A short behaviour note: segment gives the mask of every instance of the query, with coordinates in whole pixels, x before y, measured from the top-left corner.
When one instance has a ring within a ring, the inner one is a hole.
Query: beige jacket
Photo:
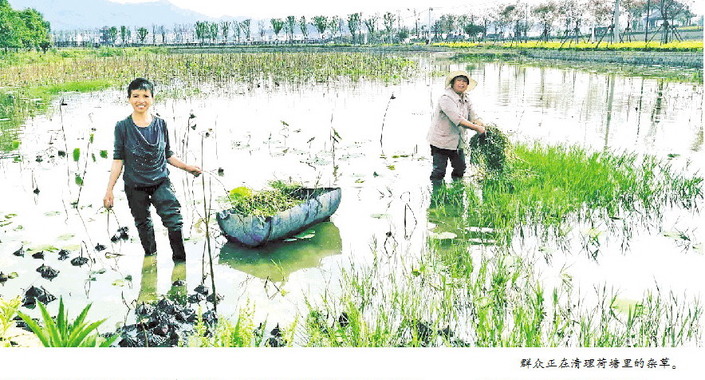
[[[464,141],[467,141],[467,129],[459,125],[461,120],[473,122],[479,119],[473,108],[470,100],[466,93],[459,95],[451,88],[447,88],[440,98],[434,112],[433,119],[427,135],[427,139],[430,144],[438,148],[454,150],[460,149]]]

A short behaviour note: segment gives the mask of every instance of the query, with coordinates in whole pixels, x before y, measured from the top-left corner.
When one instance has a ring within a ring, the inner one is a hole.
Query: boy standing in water
[[[168,131],[164,120],[151,114],[149,110],[153,102],[154,86],[148,79],[137,78],[128,85],[128,100],[133,109],[132,115],[116,123],[114,134],[115,138],[113,159],[107,190],[103,201],[106,208],[112,208],[114,200],[113,189],[124,167],[125,173],[123,177],[127,199],[145,255],[152,255],[156,253],[156,242],[149,207],[153,205],[167,230],[172,251],[173,261],[185,261],[185,253],[182,234],[182,217],[173,186],[169,179],[167,163],[197,176],[202,172],[198,166],[188,165],[177,158],[170,149]]]

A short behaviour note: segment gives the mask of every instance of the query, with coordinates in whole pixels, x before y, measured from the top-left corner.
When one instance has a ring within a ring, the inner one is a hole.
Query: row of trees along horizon
[[[7,0],[0,0],[0,49],[48,49],[53,44],[58,47],[107,45],[112,46],[191,44],[338,42],[345,43],[398,43],[413,40],[426,42],[468,40],[474,41],[495,40],[514,40],[570,38],[598,38],[600,31],[604,35],[614,28],[615,4],[619,7],[620,40],[632,40],[630,34],[645,33],[644,39],[652,40],[657,34],[661,36],[660,42],[667,43],[675,38],[680,39],[675,26],[691,26],[695,17],[689,5],[682,0],[550,0],[531,6],[521,1],[500,5],[470,14],[441,14],[431,24],[432,8],[421,12],[414,10],[412,15],[403,17],[400,13],[391,13],[366,15],[360,12],[349,14],[345,17],[317,15],[309,18],[292,16],[256,21],[256,37],[253,33],[253,19],[212,21],[198,21],[193,24],[177,24],[171,28],[155,24],[150,27],[108,26],[94,30],[69,30],[51,31],[49,23],[35,9],[13,10]],[[429,22],[421,21],[427,15]]]

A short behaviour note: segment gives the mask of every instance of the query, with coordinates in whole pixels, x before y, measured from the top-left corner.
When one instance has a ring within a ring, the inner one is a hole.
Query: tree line
[[[168,28],[162,24],[149,27],[106,26],[97,30],[56,31],[50,34],[49,25],[38,12],[32,9],[17,11],[11,9],[7,0],[0,0],[0,48],[47,48],[53,40],[57,46],[86,45],[107,45],[214,44],[280,42],[292,43],[303,42],[335,42],[359,44],[370,43],[397,43],[409,41],[423,41],[427,42],[457,40],[527,40],[533,30],[533,37],[546,40],[558,38],[581,38],[586,32],[594,37],[600,31],[605,34],[614,27],[615,6],[619,7],[621,30],[626,34],[639,30],[648,33],[650,27],[652,39],[659,31],[664,33],[665,42],[675,34],[673,25],[688,24],[694,16],[685,0],[548,0],[532,5],[520,1],[502,3],[486,9],[478,9],[466,14],[439,14],[431,8],[420,10],[408,10],[405,14],[389,12],[378,14],[351,13],[345,16],[290,16],[256,21],[246,20],[199,21],[194,24],[179,24]],[[655,19],[660,20],[658,25],[654,24]]]
[[[4,51],[11,49],[27,48],[32,49],[41,49],[45,51],[51,46],[50,27],[49,22],[45,21],[42,15],[34,9],[27,9],[19,11],[14,11],[7,0],[0,0],[0,48]]]

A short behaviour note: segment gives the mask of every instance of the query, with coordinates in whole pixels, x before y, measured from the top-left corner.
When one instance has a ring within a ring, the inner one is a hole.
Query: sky
[[[468,12],[482,4],[496,3],[498,0],[355,0],[349,1],[331,0],[327,1],[315,0],[254,0],[242,1],[220,0],[167,0],[173,4],[182,8],[193,10],[214,17],[236,17],[241,16],[252,18],[284,17],[288,15],[303,15],[307,16],[324,15],[345,15],[356,12],[371,13],[383,13],[387,11],[411,15],[414,9],[419,13],[427,16],[429,7],[434,8],[434,12],[449,13],[463,13]],[[108,0],[117,3],[136,3],[154,1],[158,0]]]
[[[256,18],[285,17],[289,15],[299,16],[304,15],[309,17],[317,15],[337,15],[344,16],[351,13],[360,12],[371,14],[377,13],[381,14],[388,11],[398,14],[405,18],[412,18],[415,10],[421,18],[428,17],[429,8],[433,8],[433,14],[442,14],[451,13],[456,14],[471,13],[475,10],[494,6],[498,4],[509,4],[515,0],[351,0],[347,1],[335,0],[322,1],[318,0],[251,0],[243,1],[221,0],[166,0],[179,7],[195,11],[213,17],[239,17]],[[702,15],[705,11],[705,3],[701,0],[679,0],[690,5],[694,13]],[[159,0],[108,0],[117,3],[133,3],[150,2]],[[519,0],[523,3],[534,4],[544,2],[546,0]]]

